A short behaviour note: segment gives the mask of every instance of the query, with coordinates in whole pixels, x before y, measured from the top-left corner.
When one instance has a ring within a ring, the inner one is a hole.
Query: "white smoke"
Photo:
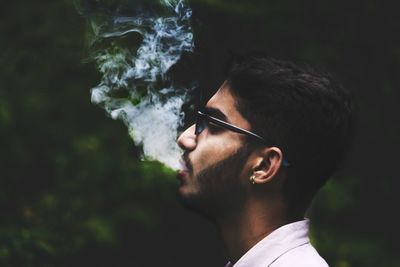
[[[92,22],[92,27],[96,43],[108,38],[119,38],[131,33],[140,34],[142,41],[139,48],[135,50],[113,46],[95,52],[95,58],[99,71],[103,74],[100,84],[91,90],[91,96],[92,102],[103,106],[113,119],[122,119],[127,126],[130,134],[135,144],[143,148],[143,159],[157,160],[173,169],[177,169],[181,152],[175,141],[177,137],[177,130],[181,123],[183,116],[181,109],[187,95],[183,89],[179,90],[170,86],[166,88],[157,88],[166,78],[166,73],[180,58],[183,52],[191,52],[193,48],[193,36],[190,25],[191,10],[185,6],[183,1],[164,0],[160,2],[171,15],[162,17],[143,16],[129,17],[113,17],[101,24]],[[126,95],[123,97],[116,97],[122,93]]]

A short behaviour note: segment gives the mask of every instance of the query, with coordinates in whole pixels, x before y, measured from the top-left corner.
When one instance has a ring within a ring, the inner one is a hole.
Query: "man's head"
[[[291,63],[267,58],[260,55],[250,55],[232,61],[228,69],[225,82],[213,97],[206,104],[204,113],[260,136],[265,142],[249,134],[237,132],[211,118],[202,116],[203,130],[195,132],[195,125],[189,128],[178,138],[178,143],[185,151],[184,157],[189,169],[179,175],[182,183],[179,189],[179,195],[189,205],[201,211],[208,209],[218,212],[238,208],[246,201],[259,193],[276,195],[282,198],[289,213],[293,216],[299,216],[304,213],[313,197],[337,167],[349,142],[354,122],[354,106],[351,96],[327,74],[308,67],[302,68]],[[254,184],[249,182],[249,177],[253,177]]]
[[[186,171],[181,172],[178,176],[181,182],[178,195],[184,204],[208,216],[214,217],[212,213],[221,212],[230,206],[240,205],[245,194],[244,185],[241,181],[240,177],[245,173],[244,166],[251,151],[245,136],[225,129],[211,122],[207,122],[202,131],[196,133],[196,124],[190,127],[178,138],[178,143],[184,150],[183,161]],[[236,108],[235,99],[228,87],[223,85],[213,97],[208,102],[203,111],[208,114],[218,119],[246,129],[251,127]]]

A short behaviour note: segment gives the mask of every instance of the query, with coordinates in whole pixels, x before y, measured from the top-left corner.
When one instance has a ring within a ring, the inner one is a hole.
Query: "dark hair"
[[[308,66],[301,67],[293,63],[269,58],[262,54],[250,54],[245,56],[236,57],[231,60],[227,72],[227,82],[232,92],[237,98],[237,107],[240,113],[248,120],[252,127],[252,131],[261,135],[273,145],[282,148],[285,158],[292,164],[287,169],[287,178],[284,185],[284,195],[290,210],[298,215],[303,214],[308,207],[314,196],[333,173],[341,161],[352,137],[355,121],[355,104],[351,93],[346,90],[327,73]]]

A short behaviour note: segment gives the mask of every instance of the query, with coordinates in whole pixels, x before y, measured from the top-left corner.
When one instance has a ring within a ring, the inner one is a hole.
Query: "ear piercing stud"
[[[250,180],[250,181],[254,186],[255,182],[255,175],[252,175],[249,180]]]

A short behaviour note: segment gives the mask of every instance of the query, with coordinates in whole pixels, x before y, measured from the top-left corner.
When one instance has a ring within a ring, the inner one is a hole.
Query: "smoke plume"
[[[121,16],[106,14],[102,16],[89,16],[92,34],[91,44],[94,49],[93,56],[99,71],[102,75],[100,83],[95,87],[91,89],[91,101],[96,104],[101,105],[113,119],[121,119],[126,125],[135,144],[142,148],[144,159],[155,160],[159,161],[173,169],[177,169],[181,151],[175,142],[178,130],[183,118],[182,106],[185,102],[188,90],[174,87],[173,82],[167,79],[166,74],[171,67],[178,62],[184,52],[191,52],[193,48],[193,36],[190,25],[191,11],[183,1],[163,0],[160,2],[162,11],[157,14],[143,10],[132,16]],[[125,38],[129,40],[128,36],[134,37],[138,45],[133,42],[125,47],[119,46],[117,41]],[[99,44],[104,44],[99,49]]]

